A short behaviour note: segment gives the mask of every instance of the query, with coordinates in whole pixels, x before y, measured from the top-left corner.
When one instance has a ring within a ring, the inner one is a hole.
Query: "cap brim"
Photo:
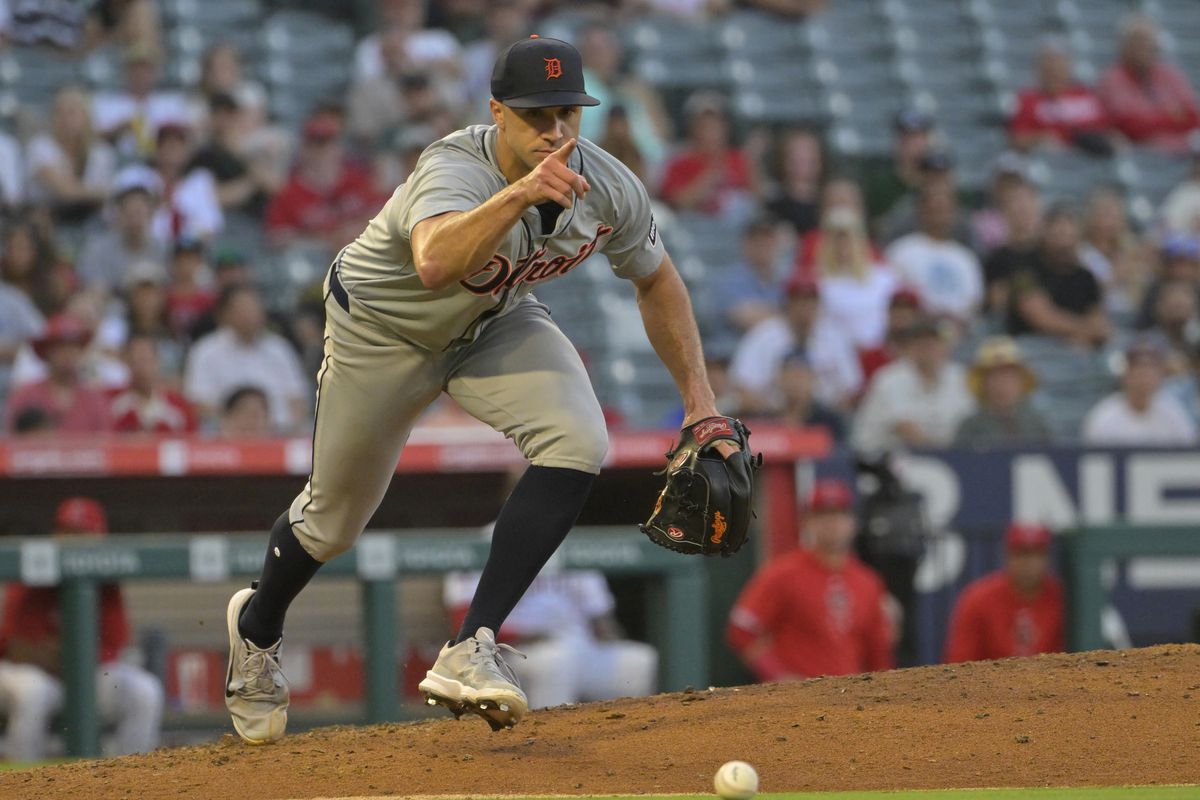
[[[534,108],[568,106],[595,106],[600,105],[600,100],[582,92],[564,91],[551,91],[522,96],[498,101],[505,105],[515,108]]]

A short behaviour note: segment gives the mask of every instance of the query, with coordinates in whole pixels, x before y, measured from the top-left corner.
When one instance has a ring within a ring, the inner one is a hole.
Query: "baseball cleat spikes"
[[[442,706],[451,712],[456,719],[460,719],[463,715],[468,710],[464,704],[442,697],[426,693],[425,696],[425,701],[428,706]]]
[[[482,701],[469,709],[483,718],[489,725],[493,732],[512,729],[517,721],[508,704],[500,704],[490,701]]]
[[[442,648],[438,658],[418,687],[427,700],[445,706],[458,715],[468,711],[485,719],[494,730],[510,728],[520,721],[528,709],[528,700],[502,654],[521,655],[508,645],[496,643],[492,631],[481,627],[474,635],[457,644],[449,643]]]

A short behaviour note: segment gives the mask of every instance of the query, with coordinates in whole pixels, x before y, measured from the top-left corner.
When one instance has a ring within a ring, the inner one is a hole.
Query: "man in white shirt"
[[[186,122],[179,120],[166,120],[156,132],[155,168],[164,186],[163,198],[153,220],[153,231],[162,240],[173,241],[181,238],[207,240],[220,232],[224,223],[216,182],[210,170],[193,165],[194,147],[194,133]]]
[[[190,120],[190,110],[187,100],[182,94],[158,88],[160,55],[154,47],[145,43],[139,43],[128,48],[124,54],[125,91],[97,93],[93,100],[92,116],[95,129],[115,144],[121,156],[127,159],[150,156],[155,150],[155,136],[160,126],[168,120]]]
[[[257,289],[242,284],[226,290],[218,301],[219,328],[195,342],[185,364],[184,392],[211,429],[222,406],[233,391],[248,386],[260,388],[268,397],[272,424],[278,434],[298,431],[308,420],[306,397],[310,391],[298,357],[292,346],[282,337],[265,329],[266,316]]]
[[[546,708],[576,702],[652,695],[657,682],[658,654],[650,644],[620,638],[614,615],[615,602],[603,573],[590,570],[561,570],[557,554],[551,558],[505,621],[500,632],[502,640],[513,642],[526,657],[510,659],[533,708]],[[444,602],[456,626],[463,619],[480,579],[480,572],[453,572],[448,574],[443,587]]]
[[[356,45],[354,79],[381,77],[387,73],[383,53],[383,40],[389,36],[403,39],[404,61],[411,70],[444,69],[456,75],[460,67],[461,46],[456,38],[446,30],[426,27],[426,16],[424,3],[414,0],[386,0],[380,3],[381,31],[367,36]]]
[[[934,182],[925,186],[918,201],[919,230],[896,240],[886,251],[886,260],[895,267],[902,283],[915,289],[921,297],[923,306],[930,313],[949,316],[961,322],[967,322],[973,318],[982,301],[983,291],[983,271],[977,256],[969,249],[953,239],[954,222],[957,214],[957,201],[953,186],[947,182]]]
[[[962,366],[949,360],[948,325],[924,317],[903,334],[903,356],[875,373],[855,417],[852,439],[856,451],[883,452],[910,447],[939,447],[951,445],[960,422],[976,408]]]
[[[1119,390],[1097,403],[1086,416],[1083,425],[1082,438],[1085,443],[1099,445],[1138,446],[1191,446],[1197,443],[1196,425],[1176,398],[1160,390],[1165,377],[1169,345],[1160,335],[1146,334],[1135,339],[1125,351],[1125,367]]]
[[[861,387],[863,378],[859,360],[850,340],[838,329],[820,316],[819,289],[814,281],[803,277],[787,284],[783,313],[760,322],[748,331],[738,344],[732,360],[730,375],[739,397],[739,409],[745,414],[772,412],[782,406],[782,397],[778,396],[778,374],[786,358],[795,350],[803,351],[816,379],[815,395],[822,404],[837,409],[848,408]]]

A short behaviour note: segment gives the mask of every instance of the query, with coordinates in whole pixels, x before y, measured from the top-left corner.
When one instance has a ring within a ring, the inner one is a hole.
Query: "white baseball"
[[[717,771],[714,777],[714,787],[717,794],[725,800],[749,800],[755,796],[759,787],[759,778],[755,769],[747,762],[734,760],[723,764]]]

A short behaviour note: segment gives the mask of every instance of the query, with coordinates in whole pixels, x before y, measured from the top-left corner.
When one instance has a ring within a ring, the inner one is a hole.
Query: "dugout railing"
[[[1102,616],[1110,597],[1103,578],[1105,561],[1147,557],[1183,558],[1200,556],[1200,529],[1196,526],[1158,526],[1115,524],[1104,526],[1088,526],[1071,531],[1065,538],[1066,569],[1069,586],[1070,617],[1071,622],[1069,647],[1077,652],[1109,647],[1103,631]]]
[[[69,756],[96,756],[99,751],[99,724],[95,697],[98,635],[98,587],[101,583],[149,579],[178,579],[212,583],[259,574],[266,542],[265,536],[234,534],[160,535],[140,534],[136,536],[26,538],[0,541],[0,581],[17,581],[36,586],[61,587],[62,672],[66,698],[62,727]],[[365,722],[381,722],[401,719],[398,653],[404,652],[404,633],[397,611],[397,582],[408,576],[442,574],[449,571],[482,569],[489,545],[474,529],[364,533],[355,548],[326,564],[317,577],[354,577],[361,583],[364,636]],[[704,623],[708,594],[702,561],[669,553],[626,527],[588,527],[575,530],[561,549],[564,569],[596,569],[610,575],[648,578],[648,595],[644,610],[649,638],[660,650],[660,684],[666,690],[708,685],[709,631]],[[213,602],[223,606],[227,598],[214,596]],[[225,632],[215,634],[223,644]]]

